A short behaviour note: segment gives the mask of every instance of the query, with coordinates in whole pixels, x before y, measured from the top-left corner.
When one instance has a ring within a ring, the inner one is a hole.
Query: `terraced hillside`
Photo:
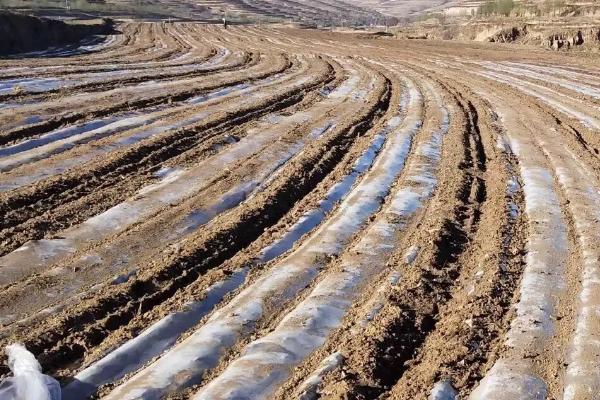
[[[196,5],[208,8],[213,15],[231,18],[246,18],[255,22],[270,21],[291,21],[317,25],[359,25],[378,24],[383,25],[389,17],[379,12],[374,8],[364,7],[358,2],[335,0],[324,1],[320,0],[290,0],[286,1],[270,0],[199,0]]]
[[[392,24],[391,16],[385,15],[373,8],[364,6],[356,2],[341,0],[290,0],[286,1],[268,0],[200,0],[196,1],[178,0],[112,0],[79,0],[75,1],[53,0],[0,0],[0,10],[9,10],[24,14],[30,14],[46,17],[88,18],[92,16],[103,17],[110,16],[117,19],[180,19],[216,23],[225,17],[231,23],[247,23],[290,22],[313,26],[368,25],[377,25]]]
[[[600,392],[599,346],[599,188],[600,71],[595,61],[535,50],[476,44],[360,39],[356,36],[304,30],[246,27],[219,27],[189,23],[130,23],[102,44],[37,53],[27,58],[0,61],[0,286],[0,345],[21,341],[63,385],[63,399],[343,399],[569,399],[597,399]]]
[[[459,6],[468,1],[466,0],[359,0],[354,2],[366,8],[367,8],[379,11],[384,14],[402,18],[415,16],[419,14],[441,10],[453,6]]]

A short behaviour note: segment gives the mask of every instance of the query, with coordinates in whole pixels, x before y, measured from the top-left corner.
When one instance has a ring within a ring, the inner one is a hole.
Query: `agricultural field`
[[[224,27],[186,22],[128,22],[118,23],[118,32],[98,43],[45,50],[0,62],[0,347],[20,341],[36,356],[45,373],[61,382],[63,399],[434,399],[507,400],[530,399],[593,400],[600,394],[600,135],[600,66],[592,56],[513,45],[390,39],[386,36],[252,25]],[[10,376],[8,365],[1,364],[0,377]]]

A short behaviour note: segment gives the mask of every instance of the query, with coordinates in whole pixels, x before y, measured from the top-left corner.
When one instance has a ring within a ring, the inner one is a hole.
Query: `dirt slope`
[[[8,12],[0,12],[0,34],[3,38],[0,44],[0,56],[37,50],[44,50],[52,46],[62,46],[70,44],[76,44],[84,39],[91,40],[96,40],[95,35],[107,35],[113,31],[113,22],[107,19],[97,23],[66,23],[61,21],[24,15]]]

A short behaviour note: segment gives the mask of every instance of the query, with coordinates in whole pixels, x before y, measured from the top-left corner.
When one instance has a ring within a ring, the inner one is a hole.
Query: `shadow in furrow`
[[[477,229],[481,205],[486,199],[485,181],[477,176],[486,166],[485,155],[480,135],[476,110],[471,106],[464,106],[458,101],[465,118],[462,142],[464,146],[463,159],[459,166],[462,175],[461,184],[456,194],[458,203],[451,218],[445,219],[434,242],[435,250],[431,265],[420,265],[420,282],[404,291],[393,293],[390,300],[400,311],[386,328],[389,333],[379,340],[373,353],[379,355],[370,361],[374,362],[372,371],[378,382],[376,386],[356,384],[347,398],[354,399],[376,399],[394,385],[411,366],[411,362],[430,333],[434,330],[439,317],[439,308],[452,297],[452,290],[460,273],[459,257],[463,254],[472,236]]]

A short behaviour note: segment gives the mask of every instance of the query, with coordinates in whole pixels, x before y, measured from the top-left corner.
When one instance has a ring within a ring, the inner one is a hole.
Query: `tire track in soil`
[[[483,118],[484,134],[477,145],[471,144],[479,160],[487,160],[492,172],[487,172],[489,167],[480,162],[482,170],[476,179],[488,181],[487,194],[478,217],[483,215],[483,220],[470,243],[470,247],[462,257],[462,279],[455,289],[448,304],[441,307],[441,317],[415,358],[407,363],[408,368],[394,388],[386,395],[395,398],[427,398],[433,383],[437,381],[436,387],[449,389],[448,382],[466,391],[476,383],[494,345],[495,338],[502,333],[506,323],[499,323],[509,310],[513,291],[520,275],[520,233],[518,228],[522,223],[517,220],[520,201],[518,180],[510,160],[498,163],[492,154],[497,146],[501,147],[502,137],[493,138],[489,131],[501,132],[502,128],[496,127],[495,114],[485,111]],[[469,115],[470,125],[479,130],[477,109],[489,109],[489,105],[478,100],[465,100],[463,96],[468,90],[463,87],[456,89],[456,80],[449,85],[441,83],[459,102]],[[411,264],[418,253],[418,246],[413,245],[403,256],[407,264]],[[436,78],[444,75],[423,65],[417,65],[420,71],[431,71]],[[506,223],[502,223],[500,232],[497,224],[498,214],[504,214]],[[508,174],[504,179],[497,179],[498,169],[506,169]],[[394,283],[398,278],[393,274],[387,278]],[[491,224],[485,224],[488,218],[496,221]],[[380,299],[377,308],[383,307]],[[371,320],[373,315],[371,310],[368,314]],[[386,290],[392,290],[388,282]],[[376,294],[382,296],[384,290]]]

